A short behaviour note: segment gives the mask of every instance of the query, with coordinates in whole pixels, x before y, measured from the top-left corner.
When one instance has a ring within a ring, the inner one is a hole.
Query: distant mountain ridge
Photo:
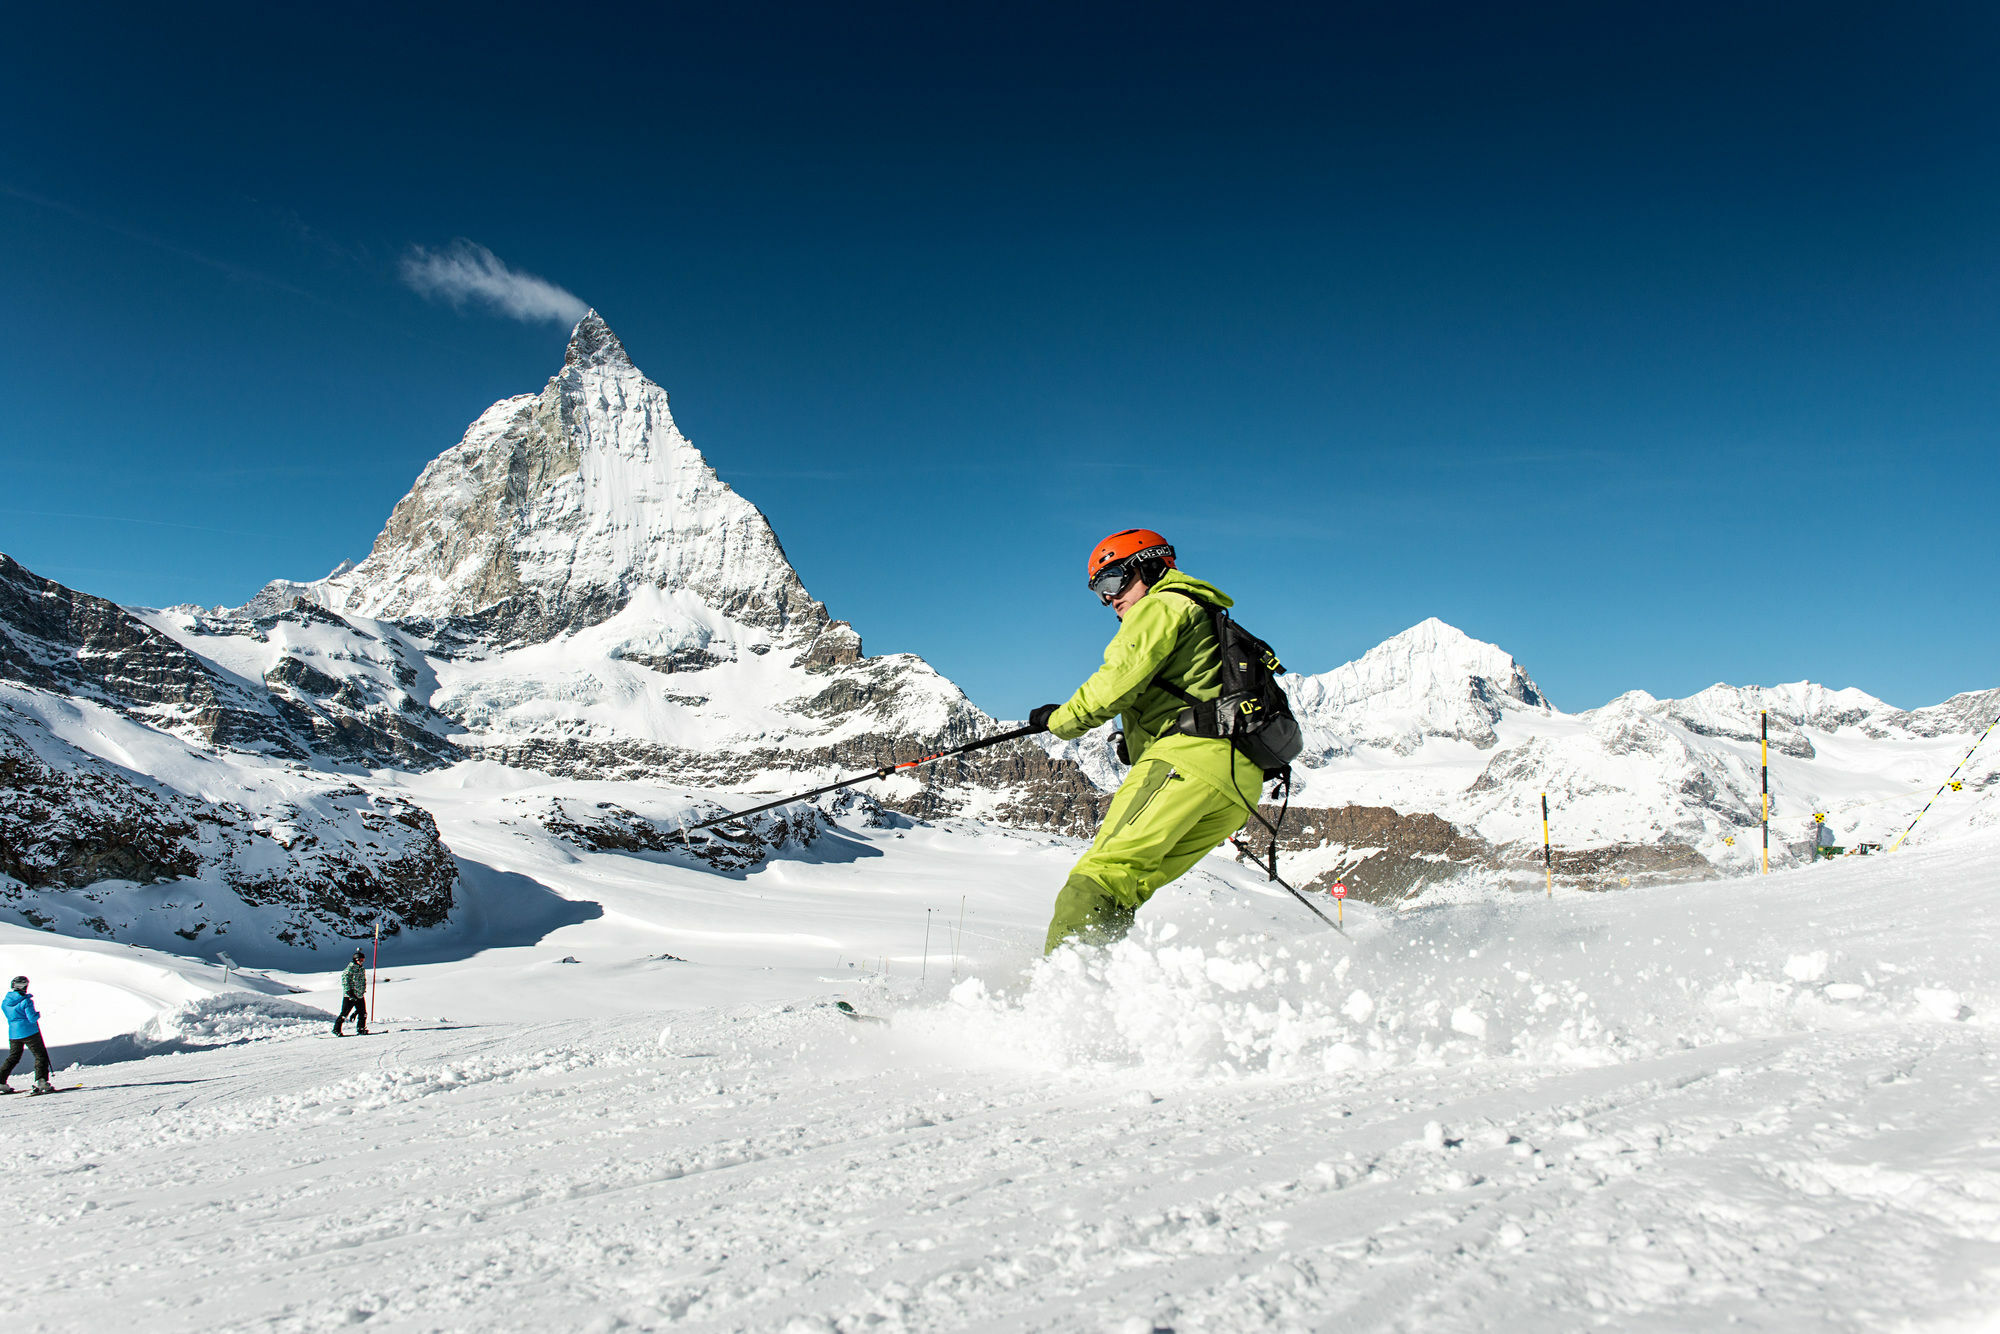
[[[1591,850],[1596,864],[1685,873],[1747,868],[1761,855],[1762,765],[1764,715],[1768,715],[1774,845],[1781,860],[1802,855],[1819,841],[1840,844],[1888,838],[1912,816],[1971,740],[2000,714],[2000,689],[1964,694],[1936,706],[1906,712],[1856,689],[1833,690],[1808,682],[1768,687],[1716,685],[1683,700],[1660,700],[1639,690],[1574,715],[1555,708],[1512,655],[1432,618],[1329,673],[1285,679],[1308,742],[1296,772],[1296,802],[1318,812],[1357,808],[1437,814],[1461,834],[1457,862],[1524,866],[1541,840],[1541,798],[1548,797],[1556,847]],[[2000,788],[1991,766],[1979,772],[1967,810],[1976,823],[2000,820],[2000,804],[1977,799]],[[1326,879],[1354,864],[1332,857]],[[1294,836],[1293,847],[1314,847],[1313,836]]]
[[[236,920],[316,941],[378,916],[418,929],[450,914],[456,876],[429,816],[397,790],[396,776],[478,761],[572,779],[628,781],[703,792],[775,794],[973,738],[1000,726],[919,656],[866,657],[859,634],[810,596],[762,512],[722,481],[674,423],[666,397],[594,311],[576,325],[560,368],[539,392],[502,399],[422,471],[363,558],[306,583],[277,579],[241,608],[126,609],[41,579],[0,555],[0,899],[45,919],[116,933],[167,920],[184,940]],[[1556,841],[1580,873],[1613,867],[1684,875],[1745,867],[1759,807],[1758,710],[1770,712],[1777,846],[1787,856],[1823,837],[1872,838],[2000,711],[2000,689],[1903,712],[1855,689],[1716,686],[1680,701],[1633,692],[1583,713],[1563,714],[1510,654],[1431,617],[1333,670],[1283,679],[1306,734],[1284,837],[1294,875],[1323,882],[1340,873],[1377,896],[1452,874],[1518,872],[1538,850],[1541,795],[1550,798]],[[1087,834],[1120,778],[1106,728],[1075,742],[1019,742],[868,786],[871,802],[923,818],[951,816]],[[525,802],[521,818],[555,820],[590,847],[661,851],[678,844],[628,809]],[[168,882],[193,877],[218,893],[162,908],[87,911],[67,895],[107,881]],[[773,829],[718,854],[737,867],[813,827]],[[1973,819],[1992,819],[1995,778],[1982,768],[1971,783]],[[316,885],[294,904],[273,885]]]

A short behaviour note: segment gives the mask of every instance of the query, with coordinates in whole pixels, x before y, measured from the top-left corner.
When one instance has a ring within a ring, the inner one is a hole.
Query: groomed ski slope
[[[83,1068],[79,1093],[2,1101],[10,1328],[191,1330],[445,1329],[928,1330],[1966,1330],[1994,1328],[2000,1305],[1999,837],[1990,831],[1764,878],[1593,895],[1463,897],[1391,913],[1351,909],[1344,940],[1219,857],[1154,901],[1141,936],[1107,954],[1032,967],[1033,942],[1073,845],[977,829],[842,829],[840,845],[731,879],[611,854],[571,855],[433,793],[426,800],[479,878],[521,877],[604,910],[527,946],[385,971],[380,1035],[336,1041],[297,1007],[331,1002],[330,977],[297,997],[213,994],[154,1024],[169,1053]],[[926,986],[917,986],[923,908],[958,908],[968,913],[955,984],[948,927],[934,923]],[[846,965],[859,954],[889,959],[886,982]],[[828,1004],[837,995],[888,1023],[855,1022]],[[37,984],[55,1041],[62,1011]]]

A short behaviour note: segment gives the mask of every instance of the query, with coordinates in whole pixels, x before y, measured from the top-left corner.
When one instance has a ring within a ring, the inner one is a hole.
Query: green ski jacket
[[[343,996],[363,997],[366,990],[365,983],[366,979],[365,970],[362,965],[350,961],[342,973]]]
[[[1188,597],[1173,594],[1182,588],[1226,608],[1234,601],[1212,585],[1171,569],[1126,614],[1105,652],[1103,665],[1049,718],[1049,732],[1062,739],[1073,739],[1121,713],[1130,760],[1160,759],[1253,810],[1262,793],[1264,774],[1225,739],[1186,736],[1173,730],[1184,702],[1151,684],[1156,677],[1172,682],[1197,699],[1214,699],[1221,691],[1221,659],[1208,611]]]

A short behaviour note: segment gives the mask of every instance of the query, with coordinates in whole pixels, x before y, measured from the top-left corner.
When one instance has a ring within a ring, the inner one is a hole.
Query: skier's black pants
[[[342,1009],[335,1023],[336,1032],[340,1030],[350,1014],[356,1018],[358,1030],[365,1030],[367,1023],[366,1008],[362,997],[350,995],[344,997]]]
[[[0,1082],[4,1082],[12,1073],[21,1059],[24,1049],[33,1052],[35,1077],[38,1082],[46,1083],[49,1078],[50,1069],[47,1049],[42,1035],[38,1032],[23,1038],[10,1039],[8,1056],[0,1069]]]

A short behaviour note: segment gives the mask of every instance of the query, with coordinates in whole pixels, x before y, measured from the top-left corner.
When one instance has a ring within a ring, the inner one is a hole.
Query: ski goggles
[[[1139,570],[1147,560],[1163,555],[1163,548],[1150,548],[1119,561],[1107,565],[1088,580],[1088,587],[1106,604],[1125,590],[1128,584],[1138,576]]]
[[[1101,601],[1108,602],[1122,592],[1133,576],[1127,562],[1118,562],[1105,567],[1089,580],[1089,589],[1100,597]]]

